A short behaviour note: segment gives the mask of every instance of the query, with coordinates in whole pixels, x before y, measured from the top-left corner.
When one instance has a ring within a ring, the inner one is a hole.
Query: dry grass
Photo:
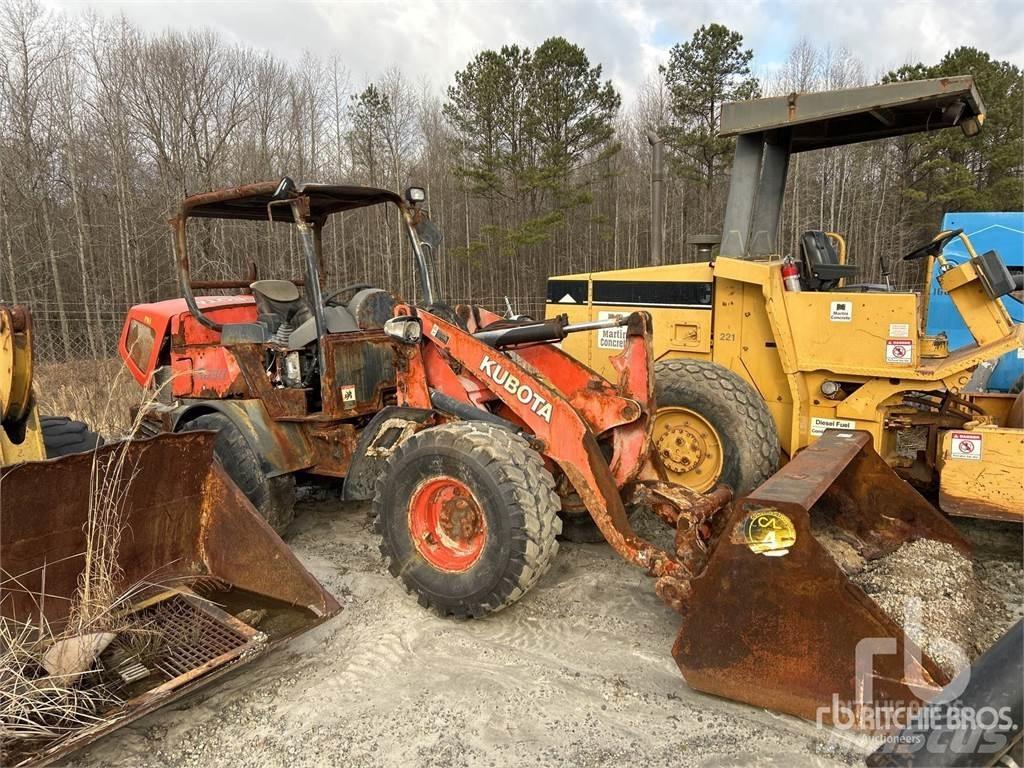
[[[117,357],[100,360],[87,360],[64,363],[38,364],[34,371],[34,385],[40,412],[46,415],[68,416],[85,422],[92,429],[109,438],[130,435],[132,425],[130,408],[143,400],[144,392]]]

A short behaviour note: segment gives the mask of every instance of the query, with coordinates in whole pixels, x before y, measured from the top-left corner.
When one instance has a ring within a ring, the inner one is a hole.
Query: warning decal
[[[982,456],[982,435],[977,433],[956,432],[954,431],[951,436],[951,458],[956,459],[981,460]]]
[[[343,385],[340,389],[343,407],[348,408],[354,407],[357,401],[355,385]]]
[[[598,347],[602,349],[615,349],[619,350],[624,349],[626,338],[626,327],[621,326],[617,327],[600,329],[598,333]],[[608,320],[622,317],[624,313],[620,312],[599,312],[598,320]]]
[[[886,342],[886,363],[897,365],[911,365],[913,361],[913,342],[908,339],[888,339]]]

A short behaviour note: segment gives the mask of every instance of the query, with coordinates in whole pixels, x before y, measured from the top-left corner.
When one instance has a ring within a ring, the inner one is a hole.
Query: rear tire
[[[282,533],[294,519],[295,495],[295,477],[291,474],[268,478],[262,469],[259,459],[236,425],[226,416],[220,413],[209,413],[198,416],[177,427],[179,432],[203,430],[210,430],[217,433],[214,452],[216,458],[232,480],[242,490],[258,512],[277,533]]]
[[[727,368],[710,361],[693,359],[677,359],[658,362],[655,367],[657,409],[652,441],[668,471],[670,480],[699,491],[705,491],[720,483],[728,485],[737,496],[750,492],[778,470],[780,447],[776,425],[762,397],[750,384]]]
[[[90,430],[84,422],[73,420],[65,416],[40,416],[40,424],[47,459],[80,453],[90,452],[103,445],[103,439],[95,432]]]
[[[549,568],[557,552],[561,523],[554,480],[541,458],[524,439],[499,426],[478,422],[459,422],[421,430],[397,447],[377,481],[373,507],[375,514],[374,530],[391,574],[401,579],[423,606],[458,618],[479,617],[501,609],[522,597]]]
[[[587,511],[580,512],[576,510],[562,512],[561,517],[562,523],[561,538],[571,543],[588,544],[596,544],[605,542],[604,536]]]

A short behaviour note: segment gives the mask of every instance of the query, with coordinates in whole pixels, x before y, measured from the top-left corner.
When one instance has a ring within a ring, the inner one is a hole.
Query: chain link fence
[[[63,323],[59,313],[32,311],[34,360],[39,363],[63,363],[81,360],[105,360],[116,356],[117,344],[126,313],[91,313],[88,318],[82,313],[66,311]]]

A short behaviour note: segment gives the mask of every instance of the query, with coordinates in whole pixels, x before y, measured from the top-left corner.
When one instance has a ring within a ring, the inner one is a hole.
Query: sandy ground
[[[680,621],[658,600],[643,573],[619,560],[606,545],[563,545],[553,568],[521,603],[484,621],[445,621],[422,610],[386,572],[372,542],[366,508],[323,499],[307,502],[287,538],[301,559],[345,607],[340,615],[190,699],[142,719],[93,746],[75,762],[81,766],[456,766],[832,766],[858,764],[872,747],[864,737],[817,729],[810,723],[700,694],[686,687],[669,653]],[[1019,547],[999,556],[1020,562]],[[1011,582],[1020,589],[1019,565]]]

